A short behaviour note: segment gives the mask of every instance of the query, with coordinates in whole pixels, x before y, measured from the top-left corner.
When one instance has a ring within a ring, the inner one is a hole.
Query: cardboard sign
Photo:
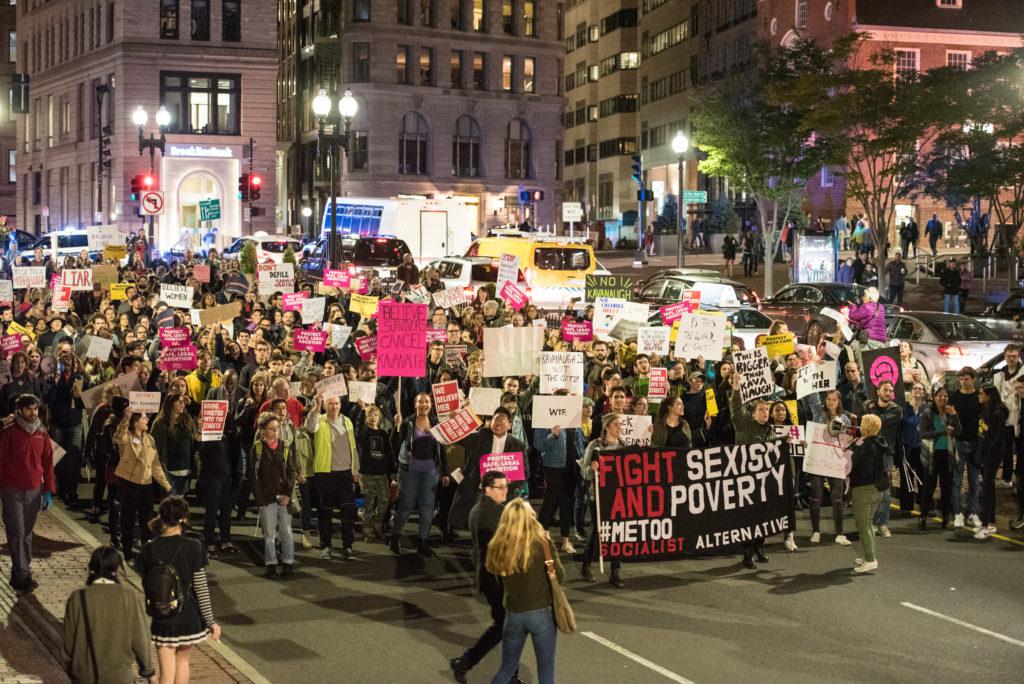
[[[540,393],[545,395],[551,394],[560,389],[564,389],[571,395],[582,395],[583,391],[584,363],[584,354],[580,352],[542,352],[540,367]]]
[[[282,294],[282,311],[301,311],[303,301],[307,299],[310,296],[304,291],[288,293]]]
[[[11,268],[13,276],[12,281],[13,289],[46,288],[48,284],[46,280],[46,267],[42,266],[16,267]]]
[[[293,343],[294,350],[302,351],[323,352],[326,348],[327,332],[319,330],[296,329],[294,332]]]
[[[269,297],[276,292],[287,293],[294,292],[294,268],[292,263],[271,264],[257,264],[257,276],[258,292],[260,296]]]
[[[443,444],[453,444],[463,439],[474,432],[482,425],[482,421],[468,408],[464,408],[454,415],[434,426],[431,431],[437,441]]]
[[[158,333],[162,349],[186,346],[191,344],[189,329],[182,327],[166,327],[158,329]]]
[[[124,260],[127,256],[127,246],[123,244],[119,245],[105,245],[102,251],[102,256],[103,260],[116,261]]]
[[[707,412],[711,417],[715,417],[718,415],[719,411],[717,400],[714,389],[708,388],[705,393]]]
[[[837,361],[832,361],[809,364],[797,370],[796,392],[798,400],[813,393],[829,391],[835,388],[837,381]]]
[[[8,357],[13,354],[23,349],[23,344],[20,335],[5,335],[0,340],[0,351],[2,351],[4,357]]]
[[[348,397],[350,402],[357,403],[361,400],[368,405],[374,403],[376,399],[377,387],[377,382],[354,381],[348,382]]]
[[[526,293],[519,288],[513,281],[505,281],[499,293],[499,297],[504,301],[512,308],[516,311],[520,310],[527,304],[528,300]]]
[[[745,404],[753,400],[771,395],[775,390],[775,382],[771,371],[769,358],[765,347],[757,347],[753,349],[735,352],[733,355],[735,372],[743,375],[743,382],[740,389],[741,402]]]
[[[459,410],[461,401],[459,389],[457,380],[448,382],[432,384],[432,394],[436,412],[439,417],[443,416],[447,416]]]
[[[466,297],[461,287],[450,287],[433,294],[433,301],[435,306],[447,309],[466,305]]]
[[[90,291],[94,290],[91,269],[65,269],[61,271],[61,285],[68,288],[73,292],[80,291]]]
[[[363,336],[354,339],[354,346],[361,360],[368,361],[372,359],[376,356],[377,344],[377,336]]]
[[[722,341],[727,333],[727,318],[720,315],[697,313],[682,313],[679,320],[679,333],[676,338],[675,347],[675,355],[678,359],[691,360],[702,358],[706,361],[721,361],[723,357]]]
[[[199,310],[199,318],[201,325],[205,326],[232,320],[241,314],[241,301],[235,301],[227,304]]]
[[[651,402],[659,402],[667,397],[670,386],[668,379],[668,370],[665,368],[651,367],[649,375],[649,381],[647,398]]]
[[[315,384],[315,389],[317,393],[322,394],[325,399],[335,397],[346,397],[349,393],[348,385],[346,381],[345,376],[340,373],[324,379]]]
[[[13,303],[13,284],[11,280],[0,280],[0,302],[9,303]]]
[[[326,269],[323,274],[323,278],[322,282],[324,286],[345,289],[349,289],[350,285],[350,276],[348,272],[344,270],[332,269]]]
[[[377,370],[378,376],[387,377],[408,377],[419,378],[426,374],[426,327],[428,314],[427,305],[395,302],[384,302],[380,304],[378,317]]]
[[[350,295],[349,310],[360,315],[368,318],[373,316],[377,313],[379,298],[375,296],[371,296],[354,293]]]
[[[302,324],[307,325],[319,323],[323,321],[326,308],[326,298],[322,297],[303,299],[301,306],[301,320]]]
[[[431,299],[431,295],[424,285],[412,285],[405,294],[406,300],[411,303],[428,304]]]
[[[519,266],[520,259],[518,255],[503,253],[499,261],[499,268],[496,283],[496,287],[500,292],[505,282],[509,282],[514,284],[518,282]]]
[[[193,265],[193,276],[198,283],[209,283],[211,280],[211,269],[210,265],[198,264]]]
[[[194,296],[194,288],[190,286],[166,284],[161,284],[160,299],[166,303],[169,307],[183,309],[190,309],[192,305]]]
[[[628,300],[632,298],[633,294],[634,278],[630,276],[614,275],[598,275],[588,274],[585,278],[585,301],[594,302],[600,297]]]
[[[117,386],[121,387],[124,392],[129,392],[139,387],[138,374],[137,370],[130,373],[123,374],[110,381],[100,384],[82,392],[82,400],[85,408],[92,409],[96,407],[102,399],[103,392],[110,387]]]
[[[671,332],[671,328],[663,326],[642,326],[637,329],[637,353],[649,355],[667,356],[670,351],[670,344],[669,337]]]
[[[543,349],[545,329],[531,326],[520,328],[509,327],[501,328],[484,328],[484,360],[483,377],[503,377],[509,375],[537,375],[539,371],[539,352]]]
[[[827,425],[808,421],[805,431],[806,440],[808,444],[803,462],[803,469],[804,473],[819,475],[832,478],[845,479],[852,466],[851,455],[847,450],[853,441],[852,437],[844,433],[834,437],[829,433]]]
[[[93,283],[101,290],[107,289],[113,283],[117,282],[119,277],[117,266],[104,264],[98,264],[91,266]]]
[[[129,408],[131,412],[146,413],[158,413],[160,409],[161,399],[161,392],[134,391],[129,391]]]
[[[481,457],[479,468],[481,476],[486,472],[495,471],[503,473],[509,481],[522,481],[526,480],[524,457],[522,452],[488,453]]]
[[[577,428],[582,426],[582,396],[553,396],[535,395],[532,404],[532,427],[537,428],[551,428],[557,425],[563,428]]]
[[[480,387],[478,386],[469,388],[469,393],[468,402],[471,409],[478,415],[493,415],[494,411],[500,404],[500,400],[502,393],[501,388]]]
[[[621,440],[624,444],[635,446],[646,446],[650,445],[652,433],[652,416],[648,415],[619,414],[619,420],[622,427]]]
[[[129,283],[110,283],[110,297],[111,301],[122,301],[127,299],[127,288],[133,286]]]
[[[562,339],[569,342],[576,341],[584,342],[593,340],[593,332],[592,323],[588,321],[577,322],[573,321],[567,321],[562,324],[561,332]]]
[[[113,340],[95,336],[91,336],[89,340],[89,344],[84,358],[90,358],[97,359],[101,361],[108,361],[113,347]]]
[[[200,441],[219,441],[223,436],[229,405],[228,400],[203,400],[200,407]]]
[[[777,335],[767,335],[759,338],[756,344],[767,349],[769,359],[794,353],[795,349],[795,338],[791,332]]]

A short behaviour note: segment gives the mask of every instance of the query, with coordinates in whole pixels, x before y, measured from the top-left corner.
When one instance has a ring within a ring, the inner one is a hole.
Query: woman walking
[[[996,472],[1002,463],[1006,447],[1003,430],[1010,412],[1003,402],[997,388],[987,384],[978,395],[981,406],[981,415],[979,419],[979,444],[976,454],[980,455],[982,475],[981,490],[981,524],[974,534],[975,539],[985,540],[998,531],[995,522],[995,484]]]
[[[836,544],[845,546],[851,544],[843,532],[844,498],[846,478],[828,477],[816,474],[809,474],[811,493],[809,500],[812,531],[810,543],[820,543],[821,506],[824,494],[824,484],[828,483],[833,515],[833,524]],[[829,425],[836,420],[845,427],[849,427],[852,422],[850,415],[843,410],[840,393],[836,389],[825,393],[823,401],[820,394],[812,394],[810,398],[814,423]]]
[[[119,451],[119,459],[115,474],[118,479],[117,489],[120,506],[121,537],[120,542],[126,561],[131,562],[134,556],[133,545],[135,524],[138,519],[141,540],[144,545],[149,539],[148,524],[153,512],[154,498],[152,485],[155,480],[167,492],[171,492],[171,486],[162,468],[154,440],[148,431],[148,415],[144,413],[131,413],[119,426],[114,434],[114,441]]]
[[[872,414],[868,414],[861,417],[861,438],[853,448],[850,478],[853,512],[855,524],[859,534],[864,556],[855,562],[854,573],[865,573],[879,568],[875,553],[875,535],[871,519],[883,493],[877,486],[877,475],[884,470],[883,452],[884,448],[877,437],[882,425],[881,418]]]
[[[161,407],[161,411],[154,420],[150,431],[174,495],[183,496],[187,494],[189,477],[191,472],[193,439],[197,432],[196,423],[187,410],[186,396],[176,394],[167,394]]]
[[[624,446],[620,440],[622,427],[619,415],[612,413],[607,413],[601,417],[601,435],[588,444],[582,457],[579,462],[582,479],[589,483],[588,497],[592,502],[592,519],[596,521],[599,517],[594,490],[596,483],[596,469],[601,450],[614,449]],[[597,581],[591,570],[591,563],[598,558],[600,545],[598,525],[592,527],[584,553],[580,571],[582,578],[589,582]],[[621,562],[614,558],[611,562],[611,572],[608,583],[617,588],[623,588],[624,584],[620,575]]]
[[[296,460],[293,446],[286,445],[279,436],[280,418],[276,413],[266,412],[259,416],[257,423],[259,438],[252,448],[249,475],[263,533],[265,574],[268,579],[276,579],[278,573],[276,548],[278,535],[280,534],[282,551],[281,575],[286,578],[292,576],[294,560],[294,540],[292,532],[292,513],[290,509],[297,476]]]
[[[502,638],[502,658],[500,670],[491,680],[491,684],[507,684],[517,671],[527,636],[531,637],[537,662],[537,675],[539,684],[554,684],[554,674],[557,630],[552,609],[553,597],[547,572],[546,557],[551,556],[558,582],[564,581],[564,570],[556,549],[528,503],[522,499],[513,499],[506,506],[494,535],[487,547],[486,570],[501,578],[504,586],[504,602],[505,614]]]
[[[937,483],[940,490],[940,506],[943,528],[953,531],[953,523],[951,519],[951,500],[953,463],[951,457],[952,449],[956,438],[960,435],[962,428],[955,408],[949,404],[949,392],[942,386],[933,393],[932,404],[921,417],[918,426],[921,443],[921,455],[923,483],[920,490],[919,504],[921,515],[918,525],[921,530],[926,529],[927,520],[932,508],[933,496]]]

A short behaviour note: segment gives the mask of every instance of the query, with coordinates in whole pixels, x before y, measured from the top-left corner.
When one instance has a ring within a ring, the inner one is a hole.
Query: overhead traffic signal
[[[537,202],[544,200],[544,191],[540,190],[534,190],[532,193],[532,201]]]
[[[262,177],[257,174],[251,174],[249,182],[249,201],[254,201],[259,200],[262,183]]]
[[[144,188],[144,183],[145,175],[134,175],[131,181],[130,194],[130,202],[139,202]]]
[[[251,174],[246,173],[239,176],[238,191],[239,199],[244,202],[248,202],[250,199],[250,186]]]
[[[642,190],[643,188],[643,178],[642,159],[640,155],[635,155],[630,158],[633,160],[632,169],[633,173],[632,178]]]
[[[145,174],[142,179],[142,183],[144,190],[148,191],[154,189],[156,186],[156,181],[155,177],[150,174]]]

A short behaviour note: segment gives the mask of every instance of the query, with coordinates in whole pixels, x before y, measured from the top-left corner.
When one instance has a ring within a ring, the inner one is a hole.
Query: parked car
[[[846,314],[852,306],[862,304],[866,287],[855,284],[825,283],[790,284],[779,290],[774,296],[763,299],[760,308],[768,317],[784,321],[791,332],[807,344],[816,345],[821,339],[822,335],[834,333],[838,324],[832,319],[820,313],[823,308],[830,308],[841,313]],[[900,306],[889,304],[883,304],[887,321],[902,310]]]
[[[988,307],[981,315],[972,316],[994,332],[1001,338],[1012,339],[1019,341],[1024,340],[1024,289],[1017,289],[1011,291],[998,305]]]
[[[975,383],[976,387],[991,383],[995,372],[1005,367],[1004,352],[1002,350],[974,369],[978,372]],[[956,370],[947,370],[936,373],[932,378],[932,391],[940,387],[944,387],[951,393],[960,388]]]
[[[10,235],[14,235],[16,241],[18,246],[18,250],[19,254],[28,251],[30,252],[34,243],[38,240],[38,236],[29,233],[20,229],[15,229],[9,232],[8,240]],[[6,250],[8,245],[5,244],[1,246]]]
[[[969,316],[936,312],[897,313],[888,321],[887,335],[890,340],[908,341],[912,343],[914,357],[924,365],[927,377],[934,378],[945,373],[954,373],[967,366],[978,368],[1003,350],[1012,340],[1002,339],[987,327]]]
[[[383,280],[394,278],[394,271],[402,264],[405,255],[411,252],[403,240],[390,236],[359,237],[347,236],[338,236],[341,244],[339,268],[345,268],[353,275],[370,270]],[[300,270],[304,276],[321,281],[327,258],[327,238],[321,238],[300,264]]]
[[[224,252],[224,257],[231,259],[238,259],[245,244],[249,242],[254,243],[256,247],[256,257],[257,263],[282,263],[285,251],[290,246],[298,262],[302,257],[301,242],[295,238],[279,235],[271,235],[263,231],[259,231],[253,235],[238,237]]]
[[[34,249],[39,248],[43,249],[44,255],[52,258],[55,252],[58,265],[63,263],[65,257],[79,257],[83,250],[88,250],[88,242],[87,231],[80,229],[65,229],[50,232],[39,237],[25,249],[21,251],[21,257],[30,259]],[[99,254],[95,250],[89,253],[91,258],[97,258]]]
[[[698,273],[682,272],[677,268],[655,274],[643,281],[634,288],[634,300],[660,306],[680,302],[684,292],[694,289],[702,291],[701,307],[733,311],[743,306],[758,306],[758,297],[753,290],[739,282],[724,277],[717,273]]]
[[[426,266],[435,268],[446,288],[459,287],[463,289],[467,301],[471,301],[475,296],[478,288],[488,284],[496,284],[499,270],[499,259],[487,257],[446,257],[432,262]],[[531,288],[527,283],[523,269],[518,269],[517,286],[530,296]]]

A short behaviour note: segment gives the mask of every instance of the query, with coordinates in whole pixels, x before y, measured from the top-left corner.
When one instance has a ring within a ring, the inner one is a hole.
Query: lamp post
[[[317,155],[321,153],[321,146],[326,144],[330,169],[330,231],[328,241],[328,267],[334,267],[337,263],[337,220],[335,207],[337,192],[337,165],[340,161],[339,148],[343,149],[347,159],[350,149],[350,123],[358,111],[358,102],[349,90],[345,91],[342,97],[338,100],[337,111],[340,121],[335,121],[332,115],[333,101],[324,89],[320,89],[318,95],[313,99],[312,107],[318,123],[317,136]],[[331,133],[326,132],[327,124],[331,125]]]
[[[132,116],[133,124],[138,127],[139,137],[138,149],[141,157],[145,149],[149,149],[150,177],[155,178],[155,152],[158,148],[163,155],[166,141],[166,131],[171,122],[171,115],[165,106],[161,105],[155,116],[160,135],[157,140],[152,132],[145,138],[144,131],[149,115],[142,105],[138,105]],[[154,231],[154,216],[150,214],[148,224],[148,249],[152,250],[155,238]]]
[[[673,139],[671,145],[678,159],[678,176],[677,188],[678,192],[677,205],[677,265],[680,269],[684,267],[685,261],[683,234],[685,230],[685,221],[683,208],[684,202],[685,155],[689,146],[689,140],[683,131],[679,129]]]

